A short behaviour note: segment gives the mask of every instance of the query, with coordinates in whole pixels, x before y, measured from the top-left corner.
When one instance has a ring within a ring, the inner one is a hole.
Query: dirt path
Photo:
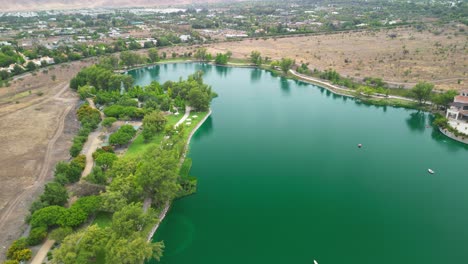
[[[186,106],[185,113],[183,117],[174,125],[175,129],[177,127],[185,121],[189,116],[192,109],[190,106]]]
[[[39,250],[30,264],[41,264],[47,255],[47,254],[52,246],[54,245],[55,241],[56,240],[50,240],[48,238]]]
[[[65,118],[68,114],[73,108],[73,105],[70,105],[65,108],[65,110],[60,116],[58,122],[59,125],[55,132],[53,137],[48,143],[42,164],[41,170],[39,172],[35,177],[35,181],[34,184],[27,187],[22,190],[14,199],[10,200],[5,208],[0,214],[0,229],[2,229],[8,218],[12,212],[24,198],[34,192],[38,188],[44,185],[45,181],[47,177],[47,173],[52,165],[50,161],[55,144],[58,139],[62,134],[64,128],[65,122]],[[64,88],[57,95],[57,97],[54,96],[53,99],[66,100],[58,97],[69,87],[66,84]],[[41,103],[43,104],[49,101],[49,99]]]
[[[101,128],[100,126],[97,130],[91,133],[90,134],[87,141],[84,146],[82,152],[86,157],[86,164],[85,168],[82,173],[82,175],[80,181],[85,177],[90,174],[94,165],[94,160],[92,156],[92,155],[97,149],[101,144],[102,142],[99,137],[101,134]]]
[[[85,155],[86,157],[86,164],[85,168],[82,173],[82,175],[80,181],[85,177],[90,174],[94,165],[94,160],[92,156],[92,155],[97,149],[101,144],[102,142],[99,137],[101,135],[102,131],[102,127],[100,124],[97,129],[88,136],[88,139],[85,144],[81,153]],[[93,100],[89,99],[87,99],[87,100],[92,108],[97,109]],[[102,120],[103,120],[105,116],[104,115],[101,111],[99,111]]]
[[[82,173],[80,181],[85,177],[90,174],[94,165],[94,161],[92,155],[100,145],[102,143],[99,137],[103,127],[99,125],[96,131],[92,132],[89,136],[87,141],[85,144],[81,153],[86,156],[86,164],[85,168]],[[41,247],[37,253],[32,260],[31,264],[41,264],[49,251],[52,247],[55,241],[47,239],[45,243]],[[92,108],[97,109],[93,101],[89,99],[87,100]],[[100,112],[102,118],[104,118],[103,112]]]
[[[354,97],[354,96],[347,94],[343,94],[338,91],[342,91],[349,92],[353,91],[351,89],[343,88],[337,86],[321,80],[316,78],[301,74],[298,73],[293,70],[290,70],[290,73],[297,77],[298,77],[304,80],[309,81],[315,84],[323,85],[324,87],[325,88],[337,94],[339,94],[345,96]],[[385,97],[383,96],[375,96],[375,95],[371,97],[377,98],[390,99],[396,99],[408,101],[413,102],[418,102],[417,100],[409,98],[399,96],[395,96],[391,95]],[[433,103],[429,102],[425,102],[425,104],[427,104],[431,105]]]

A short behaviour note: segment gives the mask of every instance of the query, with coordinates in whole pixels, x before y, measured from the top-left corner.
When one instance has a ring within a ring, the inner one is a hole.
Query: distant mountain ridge
[[[0,0],[0,12],[23,11],[55,10],[66,9],[94,8],[107,7],[119,8],[120,7],[163,7],[168,6],[207,3],[230,2],[239,2],[243,0]]]

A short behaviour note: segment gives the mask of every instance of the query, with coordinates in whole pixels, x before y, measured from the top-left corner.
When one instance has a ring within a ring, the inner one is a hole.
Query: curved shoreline
[[[446,136],[452,139],[461,143],[468,144],[468,138],[462,139],[456,136],[451,132],[447,130],[440,127],[439,126],[439,131]]]
[[[151,242],[151,241],[159,226],[162,222],[166,216],[168,211],[169,211],[171,205],[171,201],[168,201],[165,206],[163,210],[158,217],[158,221],[153,227],[147,237],[147,242]],[[186,156],[191,139],[195,133],[207,119],[211,114],[212,112],[211,107],[206,115],[197,125],[191,132],[189,135],[187,142],[185,146],[181,160],[179,166],[183,163],[186,157]]]

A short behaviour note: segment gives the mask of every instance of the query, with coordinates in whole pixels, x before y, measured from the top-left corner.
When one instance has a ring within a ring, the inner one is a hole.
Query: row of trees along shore
[[[385,95],[383,96],[394,95],[409,98],[416,100],[421,107],[429,101],[433,104],[434,109],[443,109],[448,107],[458,93],[455,89],[442,92],[434,92],[434,84],[426,82],[420,82],[410,89],[396,88],[390,88],[381,78],[367,77],[360,81],[356,81],[350,78],[344,77],[332,69],[321,71],[317,69],[309,69],[309,64],[303,63],[296,67],[296,71],[301,74],[322,79],[327,80],[336,85],[342,86],[358,93],[358,95],[363,95],[369,97],[373,95]],[[262,57],[260,52],[256,51],[252,51],[248,60],[253,64],[259,66],[269,65],[271,70],[280,70],[284,74],[288,74],[289,70],[295,66],[295,60],[288,58],[283,58],[280,60],[272,61],[267,57]]]
[[[167,113],[182,112],[188,104],[197,111],[208,111],[211,100],[216,96],[209,85],[204,84],[202,72],[196,72],[185,80],[169,81],[162,84],[155,82],[143,87],[133,85],[133,78],[129,75],[115,74],[114,70],[122,64],[131,65],[142,55],[130,54],[131,59],[125,53],[118,57],[108,57],[101,59],[100,63],[83,69],[71,80],[70,85],[72,89],[76,90],[82,100],[91,98],[106,116],[102,121],[98,110],[84,102],[77,110],[77,116],[81,124],[78,134],[73,141],[70,153],[73,158],[70,162],[58,162],[55,168],[55,179],[46,185],[44,192],[31,206],[29,215],[26,220],[32,228],[29,236],[18,239],[8,248],[6,264],[11,264],[29,260],[33,254],[29,247],[42,243],[47,237],[56,241],[57,245],[48,258],[51,263],[139,263],[152,258],[159,259],[162,255],[164,247],[163,242],[147,243],[147,236],[152,226],[158,222],[157,216],[167,202],[193,192],[197,181],[185,172],[181,173],[180,161],[184,153],[189,131],[184,130],[184,125],[175,128],[167,122]],[[105,129],[110,129],[117,120],[142,120],[143,124],[142,136],[149,147],[137,155],[116,156],[114,149],[126,148],[137,133],[132,125],[123,125],[109,137],[110,146],[98,148],[93,154],[94,166],[90,174],[79,181],[86,164],[86,157],[80,154],[90,132],[101,126]],[[167,136],[163,145],[153,141],[156,135]],[[144,200],[151,200],[150,208],[143,208]],[[183,166],[185,171],[190,161]],[[153,59],[157,58],[152,49]]]

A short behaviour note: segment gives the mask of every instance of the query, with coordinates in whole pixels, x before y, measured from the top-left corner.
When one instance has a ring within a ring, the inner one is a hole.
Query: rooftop
[[[458,95],[454,97],[454,101],[455,103],[459,103],[468,104],[468,96],[467,96]]]

